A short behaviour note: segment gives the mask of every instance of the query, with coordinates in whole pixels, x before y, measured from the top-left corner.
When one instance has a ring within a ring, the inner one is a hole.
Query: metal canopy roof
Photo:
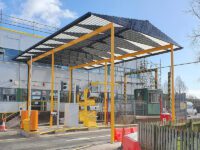
[[[182,49],[182,47],[161,31],[146,20],[139,20],[119,17],[103,15],[89,12],[76,20],[70,24],[64,27],[58,31],[29,48],[13,59],[13,60],[17,61],[26,62],[32,57],[33,58],[38,56],[44,53],[76,39],[80,37],[93,31],[98,28],[106,25],[110,23],[114,23],[115,29],[115,56],[125,55],[123,54],[131,53],[146,49],[162,46],[169,44],[174,44],[174,50]],[[70,66],[74,66],[87,63],[94,61],[103,59],[110,58],[110,30],[93,37],[88,40],[83,41],[62,51],[55,53],[55,65]],[[140,58],[158,54],[170,51],[171,50],[163,50],[158,51],[154,52],[140,55],[133,57],[126,58],[122,60],[115,60],[115,63],[118,63],[122,61],[127,61]],[[51,64],[51,55],[37,61],[38,62],[47,64]],[[96,67],[100,67],[102,65],[94,65],[90,67],[85,67],[85,69],[91,69]]]

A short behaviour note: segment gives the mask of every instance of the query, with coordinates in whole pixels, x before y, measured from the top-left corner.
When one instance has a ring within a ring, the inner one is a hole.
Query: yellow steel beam
[[[107,61],[105,64],[104,78],[104,124],[107,125]]]
[[[43,58],[52,54],[53,50],[54,52],[55,53],[61,51],[80,42],[81,42],[90,38],[97,35],[102,32],[106,32],[105,31],[110,29],[112,24],[112,23],[109,24],[104,26],[97,29],[90,33],[84,35],[79,38],[69,42],[70,43],[66,43],[56,48],[49,51],[34,58],[33,59],[32,61],[34,62]]]
[[[125,54],[121,56],[114,57],[115,60],[121,60],[128,57],[135,57],[135,56],[144,54],[158,51],[165,49],[170,49],[172,45],[173,44],[167,44],[169,45],[161,46],[157,47],[148,49],[146,50],[140,50],[136,52],[132,53]],[[89,66],[96,65],[107,62],[111,62],[111,59],[104,59],[96,61],[95,61],[88,63],[75,66],[70,67],[73,69],[77,69]]]
[[[73,70],[70,66],[69,69],[69,104],[71,102],[72,96],[72,76]]]
[[[175,121],[175,95],[174,91],[175,93],[174,88],[174,52],[173,45],[171,45],[171,100],[172,106],[171,104],[172,109],[171,107],[172,117],[172,123],[176,122]]]
[[[115,120],[115,107],[114,103],[115,103],[114,97],[115,87],[115,64],[114,59],[115,61],[114,53],[115,55],[114,50],[114,36],[115,38],[114,31],[114,26],[112,23],[111,32],[111,75],[110,73],[111,79],[111,143],[114,143],[114,136]]]
[[[52,59],[51,74],[51,94],[50,109],[50,127],[52,127],[53,123],[53,116],[52,112],[54,111],[54,52],[52,52]]]

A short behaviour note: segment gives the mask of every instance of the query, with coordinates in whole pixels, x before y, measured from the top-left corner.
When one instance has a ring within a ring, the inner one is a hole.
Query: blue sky
[[[169,0],[165,1],[161,0],[100,0],[102,1],[88,0],[85,1],[81,0],[15,0],[0,0],[0,8],[3,4],[3,11],[9,14],[13,15],[27,19],[32,19],[44,23],[56,25],[61,27],[67,24],[72,21],[76,18],[84,14],[89,11],[103,14],[126,17],[139,19],[148,20],[162,31],[174,39],[179,44],[184,47],[184,49],[175,53],[175,64],[184,62],[195,61],[197,58],[198,50],[200,53],[200,47],[196,47],[191,44],[191,40],[189,36],[191,35],[193,29],[197,27],[200,23],[197,19],[187,12],[190,8],[191,0]],[[175,76],[181,76],[188,88],[188,92],[197,96],[200,98],[200,68],[199,70],[200,64],[194,65],[189,65],[182,67],[175,67]],[[170,59],[169,54],[166,54],[151,58],[152,61],[157,62],[162,61],[162,65],[165,66],[170,64]],[[162,83],[167,79],[167,72],[170,69],[162,69]],[[55,4],[55,7],[50,7],[46,4],[50,1]],[[55,17],[51,16],[55,13]],[[47,20],[43,19],[45,18],[50,18]],[[58,22],[55,24],[53,23]]]

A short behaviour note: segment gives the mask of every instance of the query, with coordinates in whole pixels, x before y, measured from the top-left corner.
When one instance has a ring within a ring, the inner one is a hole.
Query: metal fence
[[[167,126],[160,126],[159,124],[151,123],[140,123],[139,126],[139,141],[141,145],[142,150],[200,150],[200,132],[195,132],[190,129],[191,128],[183,129]]]

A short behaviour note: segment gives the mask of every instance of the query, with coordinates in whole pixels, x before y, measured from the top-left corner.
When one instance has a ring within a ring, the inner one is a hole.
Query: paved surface
[[[187,117],[188,121],[190,119],[200,119],[200,113],[199,113],[196,115],[189,116]]]
[[[59,134],[45,135],[38,137],[28,138],[24,138],[17,135],[14,135],[0,136],[0,150],[29,150],[47,150],[45,149],[52,150],[70,150],[93,149],[97,150],[99,149],[94,147],[101,145],[101,150],[109,150],[109,149],[113,150],[118,148],[120,144],[115,144],[113,145],[109,144],[110,140],[110,130],[108,129],[103,129],[101,130],[88,131],[84,131],[69,133]]]

